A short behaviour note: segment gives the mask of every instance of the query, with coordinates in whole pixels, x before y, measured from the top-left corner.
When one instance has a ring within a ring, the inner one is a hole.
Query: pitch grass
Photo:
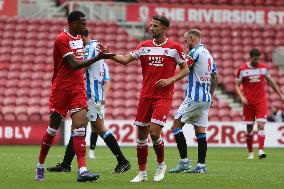
[[[148,168],[148,181],[144,183],[132,183],[128,182],[137,174],[136,151],[134,147],[121,148],[132,164],[132,170],[123,174],[115,174],[111,173],[115,166],[116,162],[110,151],[105,147],[98,147],[95,152],[97,156],[95,160],[88,159],[88,166],[91,171],[100,173],[101,177],[96,182],[90,183],[76,183],[76,161],[73,161],[71,173],[53,173],[45,172],[46,180],[42,182],[35,181],[35,167],[39,150],[39,146],[0,146],[0,189],[12,189],[16,188],[23,189],[45,188],[50,189],[80,189],[97,188],[102,189],[106,188],[137,189],[168,189],[198,188],[203,189],[207,188],[214,189],[228,189],[232,188],[249,189],[265,189],[267,188],[272,189],[283,188],[284,184],[284,149],[266,149],[269,158],[262,160],[246,160],[247,153],[245,148],[209,148],[207,156],[207,167],[208,173],[203,175],[179,174],[172,174],[166,173],[164,181],[157,183],[153,181],[153,177],[156,167],[155,155],[152,148],[149,149]],[[65,148],[62,146],[53,146],[49,154],[46,162],[46,166],[54,165],[61,161]],[[178,154],[176,148],[165,148],[166,161],[168,170],[176,165],[178,161]],[[189,151],[191,162],[195,164],[197,156],[197,148],[190,148]]]

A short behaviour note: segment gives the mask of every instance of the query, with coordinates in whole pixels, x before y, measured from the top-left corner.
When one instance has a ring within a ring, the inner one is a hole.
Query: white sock
[[[147,173],[146,170],[144,171],[139,171],[139,174],[142,175],[146,175],[147,177]]]
[[[81,167],[79,170],[79,174],[80,174],[85,171],[87,171],[87,168],[85,167]]]
[[[182,163],[186,163],[190,160],[188,158],[185,158],[180,160]]]
[[[197,166],[200,167],[205,167],[205,164],[197,163]]]
[[[44,168],[44,164],[42,164],[38,163],[37,166],[37,168]]]

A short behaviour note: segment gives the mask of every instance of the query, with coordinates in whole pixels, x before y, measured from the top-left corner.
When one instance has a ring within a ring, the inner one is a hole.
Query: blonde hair
[[[201,39],[201,32],[197,29],[191,29],[185,33],[187,34],[185,35],[193,35],[198,38]]]

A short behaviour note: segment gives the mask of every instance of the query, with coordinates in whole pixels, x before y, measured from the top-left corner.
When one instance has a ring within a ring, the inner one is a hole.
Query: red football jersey
[[[74,54],[76,58],[76,60],[83,60],[83,54],[84,50],[83,43],[82,39],[80,35],[74,37],[67,32],[67,30],[63,30],[65,31],[61,33],[56,37],[54,47],[53,53],[54,67],[54,71],[52,81],[52,89],[55,90],[85,90],[84,80],[83,69],[76,70],[72,70],[68,64],[67,62],[63,61],[64,57],[70,54]]]
[[[248,63],[247,63],[240,66],[237,72],[237,76],[242,82],[244,94],[250,104],[255,104],[261,102],[266,101],[266,80],[264,76],[268,74],[268,68],[266,64],[261,63],[260,62],[256,68],[251,68]]]
[[[141,97],[158,98],[172,98],[174,91],[174,85],[173,83],[168,86],[161,88],[156,87],[155,83],[161,79],[165,79],[171,77],[175,74],[176,65],[184,62],[183,50],[181,45],[171,40],[167,40],[165,43],[160,45],[156,45],[153,40],[144,41],[138,45],[134,51],[130,53],[135,59],[140,59],[141,63],[143,78],[141,93],[140,92]]]

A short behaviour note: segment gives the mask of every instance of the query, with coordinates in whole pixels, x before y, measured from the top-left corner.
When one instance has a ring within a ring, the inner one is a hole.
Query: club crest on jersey
[[[166,55],[168,55],[169,51],[166,49],[165,49],[163,54]]]
[[[164,59],[165,58],[154,56],[150,56],[149,59],[150,63],[148,64],[152,66],[157,66],[158,67],[163,66],[162,62]]]

